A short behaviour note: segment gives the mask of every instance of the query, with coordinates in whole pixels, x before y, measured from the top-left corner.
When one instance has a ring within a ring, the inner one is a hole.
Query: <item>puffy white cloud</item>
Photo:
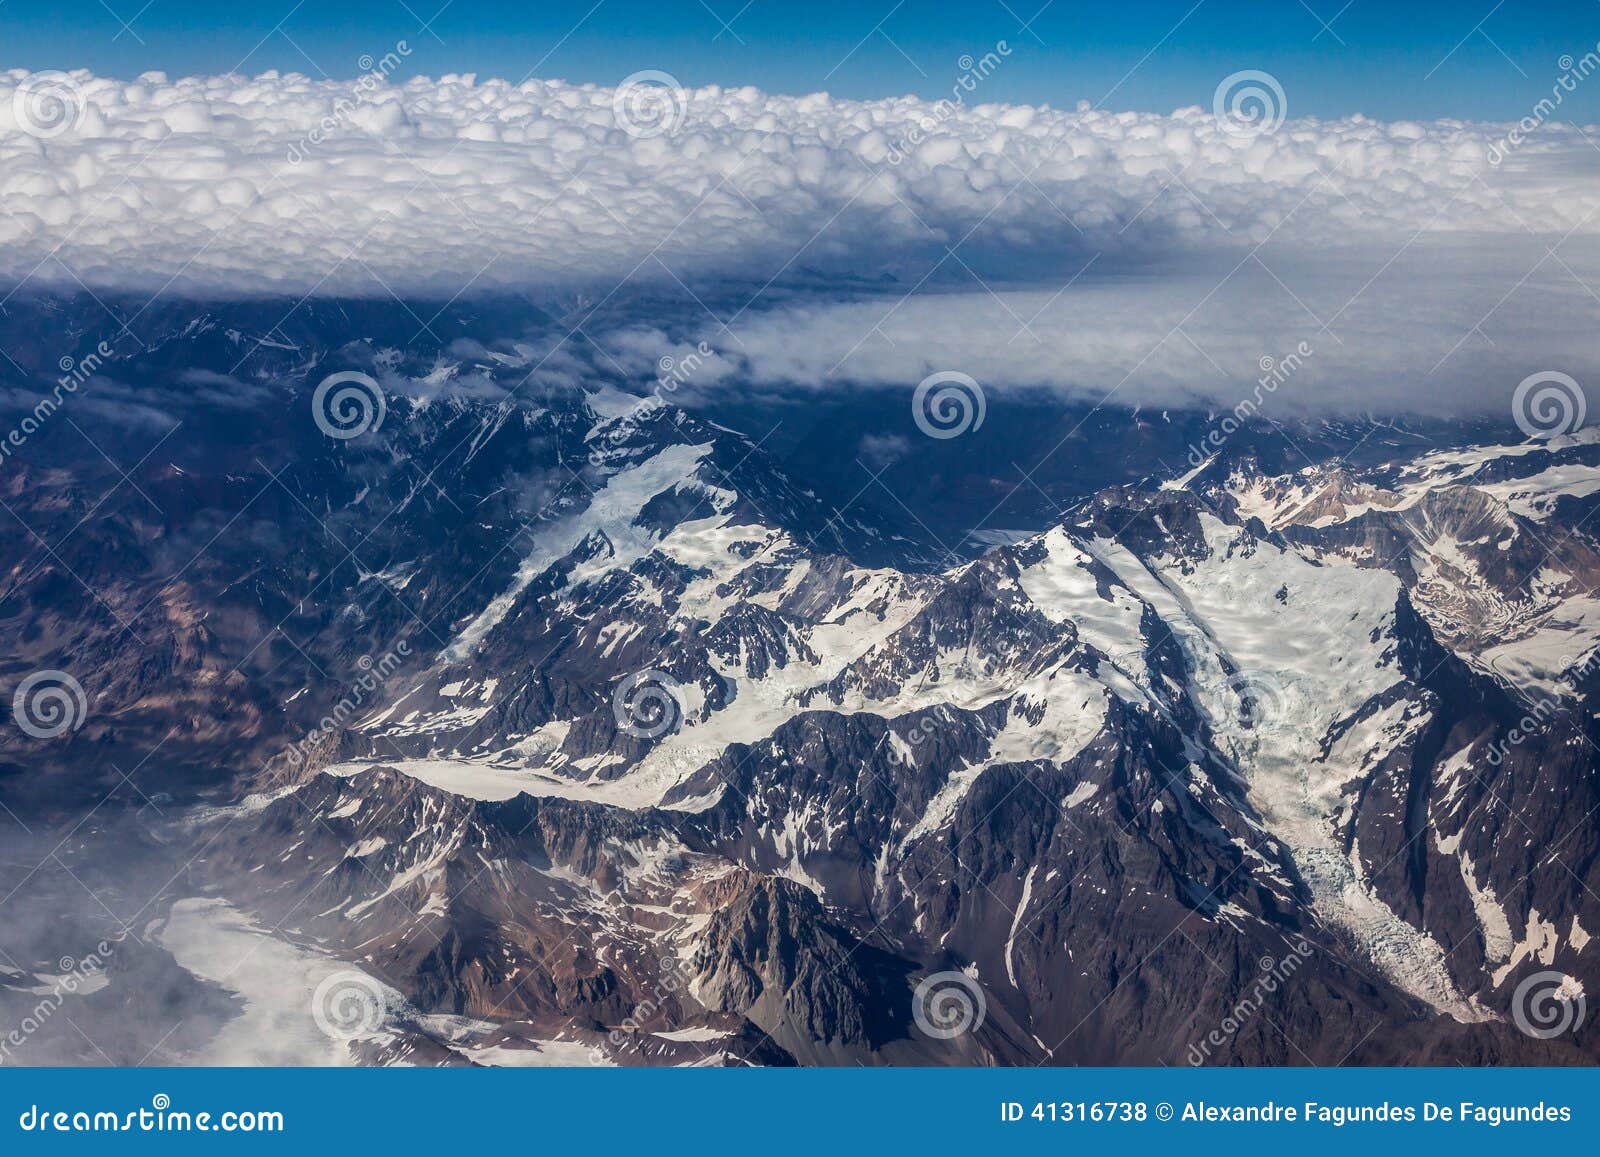
[[[571,374],[573,356],[649,375],[657,359],[708,345],[689,388],[908,386],[932,370],[962,370],[994,389],[1042,387],[1129,404],[1232,406],[1260,374],[1258,363],[1308,344],[1317,351],[1273,399],[1282,408],[1495,409],[1527,372],[1555,368],[1600,385],[1592,334],[1600,311],[1600,157],[1577,128],[1547,123],[1530,132],[1467,122],[1288,121],[1265,133],[1240,132],[1198,107],[1163,115],[897,100],[856,102],[715,88],[634,93],[549,81],[316,82],[295,74],[117,81],[86,74],[0,73],[0,282],[42,287],[203,294],[452,295],[529,288],[580,308],[609,301],[574,352],[555,336],[537,374]]]
[[[960,107],[908,99],[856,102],[707,87],[684,93],[675,131],[632,136],[620,122],[612,89],[543,81],[512,84],[455,76],[396,85],[317,82],[293,74],[120,81],[85,74],[0,73],[0,279],[62,285],[239,293],[443,293],[508,286],[581,284],[606,290],[623,279],[662,284],[789,278],[819,271],[919,281],[943,259],[928,284],[972,274],[1058,283],[1096,252],[1106,268],[1230,251],[1263,241],[1321,251],[1425,232],[1515,237],[1600,231],[1599,158],[1573,130],[1549,124],[1495,166],[1487,158],[1505,129],[1461,122],[1292,121],[1255,138],[1225,131],[1209,110],[1185,109],[1168,116],[992,105]]]

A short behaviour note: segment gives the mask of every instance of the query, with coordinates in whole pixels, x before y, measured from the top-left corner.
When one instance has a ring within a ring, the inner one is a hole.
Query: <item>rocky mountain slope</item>
[[[0,737],[0,788],[17,824],[65,835],[90,894],[119,897],[94,916],[132,938],[108,968],[113,993],[135,962],[206,995],[212,1032],[156,1046],[170,1061],[228,1060],[275,1041],[272,1060],[495,1064],[1592,1063],[1600,1047],[1582,1001],[1600,982],[1595,756],[1596,545],[1586,527],[1600,483],[1600,445],[1587,433],[1538,443],[1462,445],[1284,470],[1245,438],[1179,480],[1107,487],[1019,541],[955,556],[902,511],[828,504],[748,437],[654,395],[595,378],[547,378],[549,350],[459,337],[420,356],[375,328],[338,345],[222,313],[182,321],[96,377],[8,467],[1,616],[8,690],[40,670],[69,675],[84,693],[74,725],[43,738],[19,726]],[[8,950],[0,1004],[50,985],[33,941]],[[115,812],[150,834],[140,873],[119,872]],[[27,846],[0,883],[21,900],[46,882]],[[337,374],[373,383],[342,417],[318,388]]]

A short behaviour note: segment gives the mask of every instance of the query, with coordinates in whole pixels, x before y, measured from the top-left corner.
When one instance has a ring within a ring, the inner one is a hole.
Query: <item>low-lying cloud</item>
[[[1505,412],[1514,388],[1528,374],[1554,368],[1587,383],[1600,407],[1600,248],[1592,244],[1530,254],[1522,244],[1473,245],[1425,236],[1404,247],[1354,249],[1309,260],[1304,253],[1263,249],[1244,260],[1156,275],[1097,277],[1092,268],[1067,288],[983,288],[839,302],[803,301],[744,315],[727,328],[707,321],[691,334],[717,351],[704,380],[744,388],[788,389],[881,386],[909,388],[930,373],[955,369],[976,379],[986,391],[1045,389],[1082,401],[1182,408],[1231,407],[1298,350],[1292,379],[1271,382],[1271,415],[1366,411],[1431,415]],[[656,336],[663,353],[680,348],[664,334]],[[628,348],[650,349],[636,334]]]
[[[1553,365],[1576,371],[1593,361],[1600,160],[1580,129],[1549,122],[1510,141],[1505,124],[1276,120],[1244,131],[1210,108],[1162,115],[896,99],[860,102],[711,87],[683,91],[654,76],[648,93],[550,81],[313,81],[295,74],[117,81],[86,74],[0,73],[0,280],[14,287],[225,296],[324,294],[445,298],[502,289],[563,293],[581,304],[639,292],[665,295],[703,318],[665,334],[612,334],[623,355],[704,339],[718,351],[710,377],[759,385],[904,384],[931,370],[959,368],[996,386],[1046,387],[1140,403],[1227,402],[1258,361],[1310,341],[1319,354],[1302,380],[1305,404],[1446,409],[1489,404],[1505,375]]]

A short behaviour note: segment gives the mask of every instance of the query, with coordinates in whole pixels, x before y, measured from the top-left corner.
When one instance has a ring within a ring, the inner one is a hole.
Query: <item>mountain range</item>
[[[858,404],[671,388],[583,361],[528,328],[561,322],[557,304],[168,303],[119,331],[95,302],[68,296],[8,304],[0,394],[14,436],[0,476],[0,679],[16,725],[0,728],[0,823],[6,824],[0,1017],[39,1022],[6,1058],[39,1063],[804,1064],[1593,1064],[1600,1049],[1584,996],[1600,982],[1597,686],[1600,438],[1591,427],[1526,438],[1510,422],[1256,417],[1219,439],[1217,412],[1113,410],[1042,397],[986,398],[983,421],[954,438],[927,433],[908,392],[869,390]],[[63,996],[86,953],[105,960]]]

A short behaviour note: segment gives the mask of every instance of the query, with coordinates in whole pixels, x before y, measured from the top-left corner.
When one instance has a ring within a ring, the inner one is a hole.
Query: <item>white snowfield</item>
[[[672,132],[634,136],[615,111],[615,89],[537,79],[518,84],[457,74],[393,84],[382,78],[316,81],[294,74],[173,78],[150,72],[127,82],[81,72],[42,74],[0,72],[0,276],[69,279],[63,270],[35,269],[52,253],[82,281],[97,288],[178,286],[222,292],[379,292],[360,265],[398,292],[598,279],[615,284],[661,245],[677,276],[767,276],[814,237],[808,258],[873,273],[894,258],[926,251],[930,235],[967,238],[973,249],[1022,257],[1082,240],[1083,252],[1159,252],[1265,240],[1324,248],[1342,238],[1410,237],[1420,230],[1522,237],[1530,220],[1554,234],[1597,231],[1600,185],[1570,176],[1585,170],[1588,147],[1579,131],[1549,123],[1497,167],[1488,158],[1509,127],[1456,121],[1291,120],[1269,136],[1228,133],[1209,109],[1185,108],[1168,115],[992,104],[941,105],[910,98],[861,102],[710,87],[670,92]],[[359,246],[360,262],[334,261]]]
[[[801,699],[885,648],[893,654],[896,634],[924,609],[942,584],[909,579],[896,571],[853,568],[844,574],[846,594],[815,621],[794,625],[795,637],[809,651],[755,680],[744,669],[745,657],[713,658],[713,666],[737,688],[732,703],[702,722],[696,717],[695,688],[681,687],[684,720],[623,776],[604,779],[605,758],[569,763],[557,748],[563,725],[552,725],[548,743],[518,736],[497,752],[439,752],[427,758],[383,761],[439,789],[482,799],[506,799],[520,793],[583,799],[631,808],[660,807],[666,794],[734,743],[757,743],[804,709]],[[635,517],[654,496],[697,483],[696,472],[709,447],[672,446],[611,476],[587,510],[556,525],[523,561],[511,587],[469,622],[439,655],[436,670],[444,673],[468,661],[532,583],[592,531],[602,531],[614,549],[568,576],[568,592],[630,566],[651,552],[706,572],[684,592],[675,619],[713,621],[740,601],[727,587],[740,574],[778,563],[791,571],[785,584],[746,601],[771,610],[805,581],[812,561],[795,557],[796,542],[763,526],[738,526],[715,490],[708,517],[681,523],[660,539],[633,525]],[[931,668],[891,700],[875,700],[851,690],[840,704],[825,696],[810,704],[813,709],[868,711],[891,719],[943,703],[974,710],[1003,698],[1014,702],[1009,722],[994,735],[990,762],[1038,758],[1069,759],[1099,731],[1107,687],[1065,667],[1019,679],[1009,671],[974,672],[973,655],[960,651],[939,656]],[[460,704],[448,712],[420,715],[408,710],[409,692],[359,726],[377,737],[443,730],[479,718],[486,709],[476,684],[459,681],[440,688]],[[1122,619],[1124,661],[1139,619],[1127,595],[1105,613]],[[635,418],[624,407],[591,405],[598,419],[594,436]],[[951,817],[960,794],[944,793],[929,812]],[[330,767],[331,774],[348,775],[374,765],[368,758]],[[685,811],[708,807],[719,798],[714,795],[675,804]],[[968,770],[954,781],[968,787],[986,764]],[[1107,677],[1132,694],[1134,687],[1108,666]],[[918,835],[938,829],[927,819],[913,830]],[[487,681],[511,690],[510,679]],[[735,544],[754,549],[736,554]]]
[[[1111,700],[1169,716],[1185,702],[1202,713],[1218,751],[1248,785],[1249,823],[1289,851],[1312,892],[1313,912],[1407,992],[1463,1022],[1492,1015],[1451,981],[1440,944],[1390,911],[1364,878],[1360,846],[1346,853],[1335,829],[1353,803],[1347,791],[1377,764],[1412,743],[1429,718],[1423,701],[1396,691],[1405,680],[1396,660],[1395,616],[1402,583],[1388,572],[1257,540],[1242,528],[1202,513],[1203,550],[1143,559],[1115,540],[1078,538],[1061,527],[938,576],[914,580],[891,570],[847,569],[829,604],[807,619],[787,619],[796,647],[788,664],[753,678],[744,653],[712,661],[734,692],[731,703],[702,720],[697,699],[680,725],[631,767],[619,768],[620,755],[568,761],[559,748],[568,724],[560,720],[491,752],[437,751],[427,758],[382,761],[442,790],[479,799],[506,799],[518,793],[580,798],[627,808],[660,807],[666,794],[733,743],[758,744],[805,709],[872,714],[891,722],[889,742],[901,758],[914,758],[916,711],[1008,704],[1005,720],[989,737],[988,755],[953,771],[919,818],[906,824],[877,870],[881,880],[909,845],[947,829],[972,785],[995,763],[1039,759],[1066,763],[1102,732]],[[663,489],[694,484],[702,448],[674,448],[614,476],[596,505],[619,550],[574,575],[563,597],[655,552],[706,572],[684,594],[677,619],[715,621],[745,600],[737,578],[749,568],[787,567],[787,578],[747,600],[773,611],[803,584],[815,563],[786,534],[732,522],[731,508],[679,524],[659,540],[620,524]],[[998,567],[993,577],[1063,631],[1076,631],[1079,648],[1037,670],[1012,657],[985,664],[967,648],[936,649],[908,673],[901,667],[922,638],[919,615],[973,567]],[[1536,918],[1504,913],[1461,859],[1495,961],[1547,956],[1559,938],[1534,929]],[[790,877],[822,893],[802,864],[809,854],[827,849],[836,819],[810,804],[774,820],[770,837]],[[523,588],[560,555],[541,546],[519,572],[517,588],[494,602],[439,659],[441,675],[489,634]],[[1152,675],[1145,622],[1152,615],[1166,624],[1181,649],[1186,676],[1182,685]],[[448,684],[464,703],[511,689],[509,673]],[[1062,792],[1063,809],[1097,808],[1097,785],[1087,779]],[[1247,863],[1267,887],[1288,890],[1276,864],[1256,854]],[[1445,764],[1459,775],[1476,757],[1462,750]],[[344,776],[374,765],[370,758],[328,769]],[[715,793],[673,805],[693,811],[715,803]],[[390,710],[370,723],[379,732],[401,714]],[[1531,931],[1519,943],[1510,928],[1526,921]],[[1010,577],[1006,558],[1031,558]],[[1231,906],[1218,919],[1250,919]],[[659,599],[647,579],[639,598]],[[599,425],[632,419],[596,414]],[[867,686],[898,686],[879,698]],[[1435,831],[1447,855],[1456,845]],[[1439,469],[1454,476],[1461,461]]]
[[[1600,489],[1600,468],[1577,463],[1558,463],[1550,461],[1567,451],[1600,443],[1600,426],[1588,426],[1571,433],[1543,440],[1428,452],[1400,469],[1393,483],[1385,487],[1355,480],[1345,472],[1315,465],[1288,476],[1233,476],[1227,486],[1245,515],[1256,516],[1274,530],[1295,524],[1322,527],[1347,522],[1373,510],[1407,511],[1431,493],[1450,487],[1468,486],[1499,501],[1516,514],[1539,521],[1549,516],[1552,500],[1560,496],[1582,497]],[[1542,468],[1508,480],[1484,481],[1487,466],[1524,460]],[[1165,488],[1184,490],[1209,460]]]
[[[1554,557],[1527,584],[1507,592],[1485,576],[1478,554],[1508,550],[1517,540],[1531,540],[1537,554],[1551,555],[1572,540],[1568,531],[1542,527],[1560,498],[1583,498],[1600,491],[1600,467],[1557,458],[1600,443],[1600,425],[1545,440],[1430,452],[1407,464],[1386,487],[1356,480],[1345,473],[1314,466],[1289,476],[1233,476],[1226,484],[1244,516],[1258,517],[1270,528],[1339,526],[1376,510],[1400,514],[1418,541],[1409,554],[1420,579],[1411,595],[1420,613],[1440,629],[1441,640],[1475,668],[1509,685],[1555,696],[1572,695],[1567,675],[1600,645],[1600,601],[1589,593],[1588,584],[1562,572]],[[1486,523],[1474,523],[1467,538],[1455,527],[1435,524],[1417,509],[1424,499],[1454,489],[1467,489],[1487,499],[1492,518]],[[1491,640],[1478,647],[1452,637],[1448,623],[1462,617],[1483,621],[1478,636]],[[1509,465],[1521,476],[1498,480],[1494,468]],[[1351,559],[1381,566],[1395,559]]]
[[[452,664],[466,659],[503,618],[529,584],[575,548],[588,534],[601,533],[610,541],[614,552],[606,569],[629,566],[657,544],[634,527],[635,520],[650,499],[692,479],[701,460],[710,450],[708,446],[670,446],[645,462],[610,476],[582,514],[566,519],[540,536],[538,549],[523,560],[511,588],[495,599],[454,638],[441,657]]]
[[[1399,582],[1386,572],[1314,565],[1294,552],[1260,542],[1206,514],[1201,516],[1210,554],[1196,564],[1147,566],[1115,542],[1098,541],[1095,551],[1160,614],[1182,646],[1189,664],[1192,696],[1205,712],[1214,734],[1246,780],[1263,829],[1289,849],[1313,895],[1313,912],[1356,944],[1401,988],[1460,1021],[1482,1020],[1491,1015],[1460,994],[1445,967],[1442,947],[1393,913],[1363,880],[1358,846],[1346,857],[1335,837],[1334,822],[1346,804],[1343,788],[1414,735],[1427,718],[1416,705],[1404,702],[1373,713],[1374,699],[1403,680],[1390,654]]]

